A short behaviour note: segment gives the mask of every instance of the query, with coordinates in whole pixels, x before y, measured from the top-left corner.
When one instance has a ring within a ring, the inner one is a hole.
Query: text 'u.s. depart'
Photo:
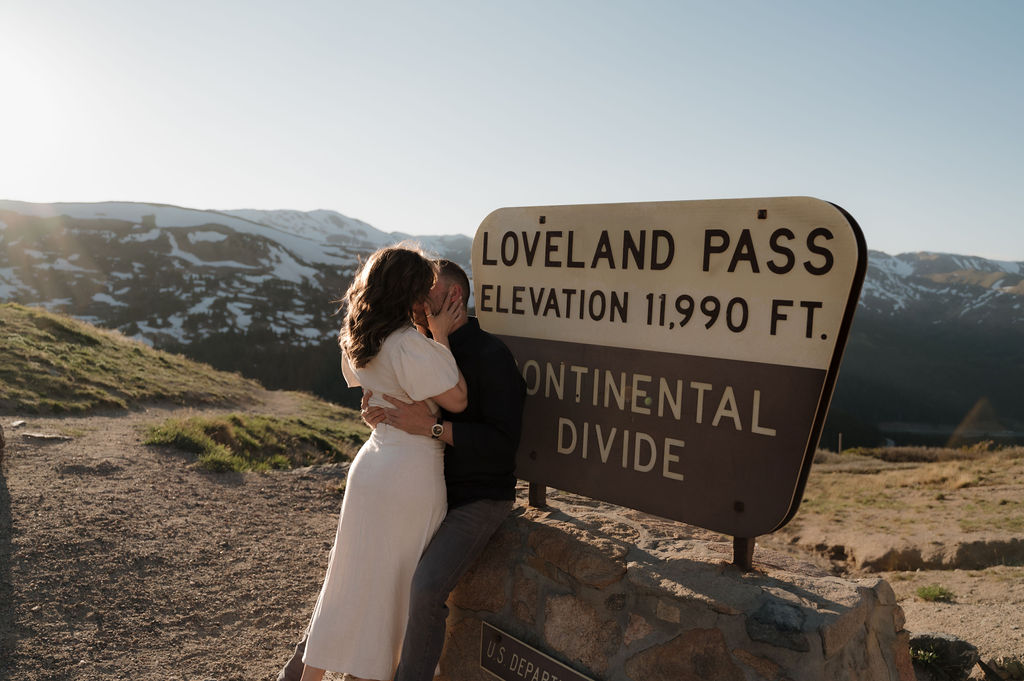
[[[867,251],[860,229],[848,213],[831,203],[808,197],[502,208],[490,214],[476,232],[472,255],[476,309],[483,328],[502,337],[514,354],[529,389],[516,473],[520,478],[741,537],[752,537],[778,529],[795,513],[828,406],[866,268]]]

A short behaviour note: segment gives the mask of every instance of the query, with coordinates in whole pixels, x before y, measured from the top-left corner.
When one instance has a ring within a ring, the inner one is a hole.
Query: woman
[[[389,680],[394,675],[407,618],[410,585],[416,563],[447,511],[443,471],[443,444],[440,440],[408,434],[384,423],[377,426],[350,466],[337,532],[324,583],[308,630],[302,681],[319,681],[327,668],[361,680]],[[347,311],[339,338],[343,353],[342,368],[349,386],[361,385],[375,396],[392,395],[411,401],[427,399],[433,410],[463,411],[466,405],[466,384],[448,348],[447,332],[462,307],[449,305],[435,316],[427,315],[434,341],[416,331],[412,315],[423,307],[436,275],[433,263],[415,250],[390,246],[373,253],[360,270],[346,294]]]

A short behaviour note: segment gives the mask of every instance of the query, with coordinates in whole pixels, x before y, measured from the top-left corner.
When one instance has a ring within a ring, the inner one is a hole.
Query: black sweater
[[[519,444],[525,389],[525,385],[511,353],[501,340],[481,329],[476,317],[469,317],[464,325],[449,335],[449,341],[453,355],[467,383],[468,407],[456,415],[444,411],[443,417],[452,423],[453,444],[445,447],[445,476],[449,509],[479,499],[512,500],[515,495],[515,454]]]

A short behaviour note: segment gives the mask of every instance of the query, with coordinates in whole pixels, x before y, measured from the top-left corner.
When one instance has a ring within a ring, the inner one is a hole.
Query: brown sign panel
[[[480,667],[497,678],[506,681],[593,681],[587,677],[506,633],[482,621],[481,638]]]
[[[515,355],[528,387],[523,433],[517,461],[518,477],[740,537],[751,537],[777,530],[795,514],[829,403],[867,264],[866,246],[857,223],[840,208],[814,198],[785,198],[506,208],[491,213],[478,229],[472,249],[476,309],[483,327],[503,338]]]

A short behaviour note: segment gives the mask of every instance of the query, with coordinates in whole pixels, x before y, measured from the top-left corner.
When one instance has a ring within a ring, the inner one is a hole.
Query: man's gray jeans
[[[460,579],[481,553],[492,535],[507,516],[513,504],[512,500],[493,500],[485,499],[468,503],[449,510],[438,530],[422,556],[413,577],[409,614],[399,666],[394,681],[428,681],[432,679],[443,649],[448,611],[446,600]],[[305,647],[305,638],[296,647],[293,657],[278,675],[278,681],[299,681],[303,667],[301,660]]]

